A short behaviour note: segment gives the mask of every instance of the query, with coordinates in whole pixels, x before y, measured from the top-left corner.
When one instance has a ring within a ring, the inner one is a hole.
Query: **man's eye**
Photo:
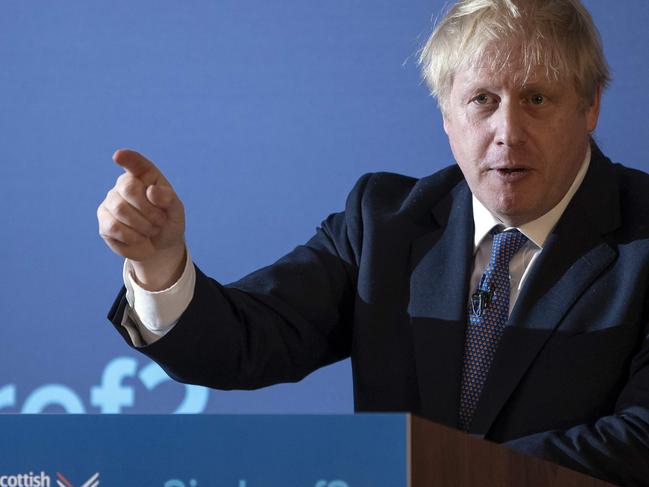
[[[544,103],[545,102],[545,98],[543,95],[539,94],[535,94],[530,97],[530,102],[535,105],[540,105]]]
[[[478,95],[472,99],[472,102],[477,104],[480,105],[485,105],[489,103],[490,102],[490,98],[488,95],[484,94],[480,94]]]

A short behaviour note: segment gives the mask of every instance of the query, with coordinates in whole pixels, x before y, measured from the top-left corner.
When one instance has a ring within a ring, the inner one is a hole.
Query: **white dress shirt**
[[[127,290],[126,297],[130,307],[124,315],[123,324],[129,332],[134,345],[139,346],[152,343],[163,336],[172,329],[192,300],[196,279],[195,269],[187,248],[187,259],[183,273],[179,280],[167,289],[154,292],[148,291],[139,286],[133,277],[133,269],[129,260],[125,261],[123,273],[124,281]],[[510,263],[511,288],[510,313],[526,279],[549,234],[557,223],[580,186],[588,170],[591,152],[589,147],[581,167],[571,187],[561,201],[551,210],[536,220],[517,227],[529,240],[513,258]],[[492,243],[491,229],[495,226],[500,226],[507,230],[514,227],[507,227],[473,195],[473,213],[475,230],[474,239],[474,255],[473,270],[470,283],[470,294],[474,292],[490,259]],[[132,322],[136,325],[137,331],[132,328]]]
[[[171,330],[187,307],[193,298],[196,274],[189,250],[187,247],[185,268],[179,280],[167,289],[158,291],[148,291],[139,286],[133,276],[134,271],[131,262],[127,259],[124,264],[123,271],[123,277],[126,290],[126,297],[129,307],[125,313],[122,322],[135,346],[141,346],[155,342]],[[137,329],[132,329],[134,324]]]
[[[474,260],[468,300],[477,288],[490,259],[493,238],[490,232],[494,227],[499,226],[504,230],[516,228],[529,239],[510,262],[510,314],[526,279],[543,248],[548,236],[559,220],[570,202],[581,185],[589,167],[591,154],[590,145],[587,152],[581,167],[568,191],[559,203],[544,215],[535,220],[517,227],[507,227],[482,204],[477,198],[473,195],[474,241]]]

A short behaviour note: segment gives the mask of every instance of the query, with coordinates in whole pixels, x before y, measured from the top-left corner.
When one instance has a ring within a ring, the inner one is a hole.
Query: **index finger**
[[[114,162],[136,177],[141,178],[150,174],[157,179],[157,175],[159,175],[159,171],[153,163],[137,151],[126,149],[118,149],[113,155]],[[147,185],[156,184],[156,179],[145,182]]]

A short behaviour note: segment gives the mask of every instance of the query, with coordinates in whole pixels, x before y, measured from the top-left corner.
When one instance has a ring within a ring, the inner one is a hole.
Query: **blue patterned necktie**
[[[510,291],[509,264],[512,258],[529,239],[515,229],[504,232],[493,229],[493,240],[490,261],[482,277],[478,288],[469,301],[469,321],[466,329],[458,427],[462,430],[468,431],[494,355],[508,319],[509,313]]]

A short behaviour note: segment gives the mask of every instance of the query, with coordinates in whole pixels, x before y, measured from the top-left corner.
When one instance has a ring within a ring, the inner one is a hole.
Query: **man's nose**
[[[494,118],[495,128],[495,141],[497,145],[510,146],[516,146],[525,143],[527,136],[525,128],[525,115],[521,107],[515,103],[504,103],[500,105]]]

